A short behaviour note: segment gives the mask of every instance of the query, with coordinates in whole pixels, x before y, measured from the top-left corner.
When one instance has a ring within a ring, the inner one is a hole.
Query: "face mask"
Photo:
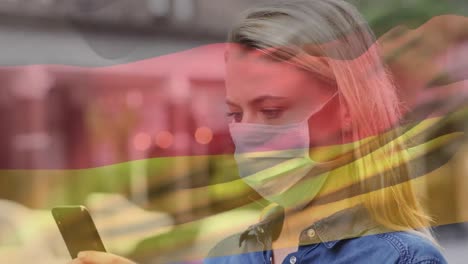
[[[232,123],[228,126],[235,145],[235,158],[241,178],[264,198],[287,208],[294,207],[311,200],[320,190],[326,179],[326,173],[314,177],[300,184],[296,184],[318,163],[310,159],[309,154],[310,141],[308,119],[319,111],[339,93],[335,93],[305,120],[301,122],[287,125],[272,125],[245,123]]]

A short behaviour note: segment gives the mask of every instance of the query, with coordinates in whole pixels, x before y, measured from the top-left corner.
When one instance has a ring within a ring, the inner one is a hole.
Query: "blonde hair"
[[[355,7],[345,1],[337,0],[309,0],[297,1],[286,0],[249,9],[238,24],[234,26],[229,35],[228,41],[250,49],[263,51],[276,60],[285,61],[292,63],[315,74],[323,80],[334,84],[338,87],[341,102],[347,106],[352,124],[353,150],[353,171],[350,176],[360,183],[361,192],[365,194],[362,201],[374,219],[382,225],[392,230],[410,230],[426,237],[435,242],[429,230],[430,219],[423,211],[412,189],[404,140],[399,134],[397,127],[401,117],[399,101],[395,87],[379,55],[379,49],[372,31]],[[395,168],[377,172],[379,181],[369,181],[367,176],[371,167],[388,168],[396,164],[400,164]],[[373,140],[363,143],[363,139],[373,136]]]

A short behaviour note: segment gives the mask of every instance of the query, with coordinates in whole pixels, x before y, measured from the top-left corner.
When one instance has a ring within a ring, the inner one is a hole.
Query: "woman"
[[[409,182],[411,174],[406,164],[409,155],[404,145],[407,134],[400,136],[399,124],[401,117],[400,104],[393,84],[382,63],[371,31],[356,9],[343,0],[317,0],[285,1],[248,10],[244,18],[231,31],[226,56],[226,79],[227,101],[232,119],[230,131],[236,146],[235,155],[241,178],[270,203],[261,221],[244,232],[227,238],[219,243],[205,259],[206,263],[446,263],[428,229],[430,222],[418,203]],[[86,252],[72,263],[132,263],[122,258],[95,252]]]

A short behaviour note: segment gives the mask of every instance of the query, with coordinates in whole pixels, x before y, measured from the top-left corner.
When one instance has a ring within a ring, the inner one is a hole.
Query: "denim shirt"
[[[440,264],[447,263],[438,249],[428,240],[419,235],[408,232],[390,232],[372,221],[367,212],[361,205],[337,213],[322,220],[318,221],[306,228],[300,233],[298,250],[290,254],[283,260],[282,264],[321,263],[366,263],[373,264],[377,263],[428,264]],[[205,264],[272,263],[272,231],[281,222],[269,220],[261,222],[248,228],[245,232],[228,237],[216,245],[210,252],[204,262]]]

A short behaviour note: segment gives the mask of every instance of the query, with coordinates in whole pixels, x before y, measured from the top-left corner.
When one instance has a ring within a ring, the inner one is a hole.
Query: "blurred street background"
[[[68,256],[56,230],[46,235],[39,231],[51,222],[48,210],[54,206],[70,204],[86,204],[91,210],[99,226],[113,225],[115,229],[101,234],[113,252],[134,258],[142,263],[168,263],[177,251],[168,247],[175,232],[182,234],[188,253],[199,251],[198,245],[204,243],[202,234],[222,224],[240,220],[239,227],[255,223],[260,208],[251,207],[233,210],[247,203],[249,189],[240,183],[228,198],[221,188],[193,194],[178,191],[237,179],[237,171],[232,158],[233,145],[226,128],[223,81],[223,46],[230,26],[244,9],[262,1],[248,0],[0,0],[0,219],[0,257],[24,263],[24,256],[37,256],[38,263],[64,263]],[[430,197],[431,202],[424,205],[436,223],[443,223],[433,229],[450,263],[468,263],[468,145],[464,144],[446,165],[434,172],[443,176],[417,187],[421,197]],[[433,17],[444,14],[467,15],[468,2],[464,0],[354,0],[378,37],[399,25],[416,28]],[[436,63],[452,64],[452,60],[468,62],[468,40]],[[133,212],[135,226],[129,229],[119,222],[128,212]],[[15,222],[13,215],[42,221],[23,219],[30,230]],[[455,124],[466,131],[468,120]],[[458,69],[468,73],[467,64],[460,64]],[[182,229],[172,230],[174,225],[181,225]]]

